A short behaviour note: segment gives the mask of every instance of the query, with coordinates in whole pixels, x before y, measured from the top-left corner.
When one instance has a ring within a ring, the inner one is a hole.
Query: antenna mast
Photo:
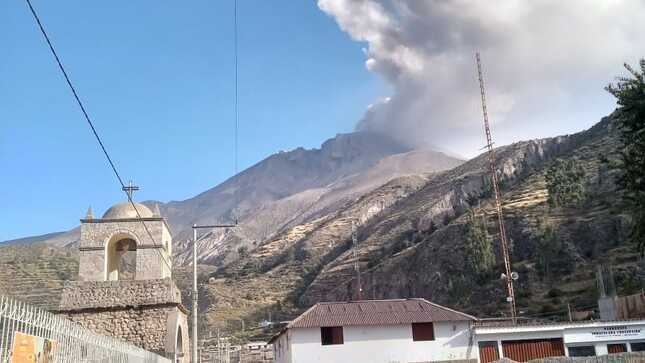
[[[516,323],[516,308],[514,295],[513,276],[511,269],[510,257],[504,222],[503,213],[496,169],[492,138],[489,123],[486,102],[484,81],[479,51],[476,55],[477,68],[480,87],[483,116],[484,125],[487,143],[486,147],[488,151],[488,157],[491,176],[491,181],[495,198],[495,205],[498,219],[501,247],[504,260],[505,270],[503,277],[506,281],[508,297],[507,295],[507,301],[510,305],[510,310],[513,323]]]
[[[360,269],[359,263],[359,259],[357,253],[357,241],[356,226],[355,221],[352,221],[352,252],[354,260],[354,268],[357,275],[358,295],[358,300],[362,300],[362,289]]]

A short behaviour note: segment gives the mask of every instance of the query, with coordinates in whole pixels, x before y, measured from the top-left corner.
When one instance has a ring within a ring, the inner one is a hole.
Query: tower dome
[[[101,219],[127,219],[138,218],[137,209],[141,218],[148,218],[153,217],[153,212],[149,208],[142,204],[138,203],[134,203],[136,210],[135,210],[130,202],[126,202],[120,203],[114,205],[107,210]]]

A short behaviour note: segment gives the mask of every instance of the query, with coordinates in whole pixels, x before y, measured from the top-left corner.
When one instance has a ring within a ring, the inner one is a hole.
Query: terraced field
[[[76,249],[63,248],[42,244],[26,244],[28,245],[0,246],[0,294],[12,296],[36,306],[48,309],[57,308],[62,290],[63,285],[66,280],[76,279],[78,272],[78,258]]]

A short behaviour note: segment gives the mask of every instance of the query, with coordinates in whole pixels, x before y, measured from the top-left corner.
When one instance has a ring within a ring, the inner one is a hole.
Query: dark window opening
[[[343,330],[342,326],[340,327],[321,327],[321,341],[322,345],[331,345],[342,344],[344,343],[343,338]]]
[[[645,342],[636,342],[630,344],[631,346],[631,350],[632,352],[636,352],[645,351]]]
[[[433,323],[428,322],[426,323],[412,323],[412,329],[413,341],[431,341],[435,339],[434,334],[434,330]]]
[[[596,355],[595,348],[594,346],[571,346],[569,347],[568,348],[569,356],[572,357],[585,357],[594,356]]]

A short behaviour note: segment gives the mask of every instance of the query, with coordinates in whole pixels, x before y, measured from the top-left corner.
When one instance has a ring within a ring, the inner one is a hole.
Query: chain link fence
[[[170,360],[130,344],[125,343],[114,338],[97,334],[66,319],[46,311],[0,295],[0,363],[21,363],[25,362],[48,363],[78,362],[133,363],[170,363]]]

